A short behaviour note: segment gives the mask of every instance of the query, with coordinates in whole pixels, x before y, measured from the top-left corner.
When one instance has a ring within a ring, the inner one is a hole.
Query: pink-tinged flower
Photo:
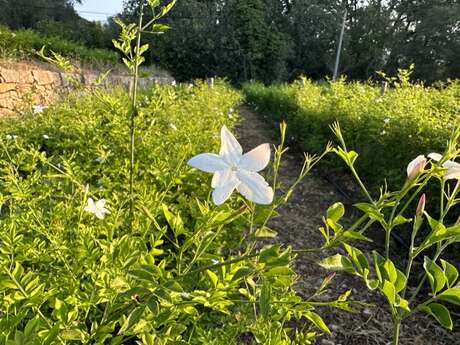
[[[422,217],[425,209],[426,201],[426,195],[424,194],[420,197],[416,211],[416,215],[419,217]]]
[[[93,214],[99,219],[104,219],[104,218],[106,214],[110,214],[111,212],[105,208],[106,200],[104,199],[99,200],[95,202],[92,198],[88,198],[87,204],[84,209],[85,211]]]
[[[443,163],[443,166],[446,170],[444,174],[444,178],[445,180],[454,179],[460,180],[460,164],[456,162],[451,160],[448,160]],[[439,161],[441,160],[443,156],[437,153],[431,153],[427,156],[435,161]]]
[[[407,167],[407,175],[409,180],[410,180],[414,179],[417,175],[423,171],[427,163],[427,158],[423,155],[419,155],[419,156],[409,163]]]
[[[254,203],[267,205],[272,203],[273,199],[273,190],[258,172],[264,169],[268,164],[270,160],[270,144],[262,144],[251,151],[243,155],[243,151],[241,146],[225,125],[221,130],[221,147],[219,155],[211,153],[206,153],[198,155],[189,160],[188,164],[193,167],[202,171],[214,174],[211,185],[214,189],[212,194],[213,202],[217,205],[221,205],[228,199],[235,189],[246,198]]]

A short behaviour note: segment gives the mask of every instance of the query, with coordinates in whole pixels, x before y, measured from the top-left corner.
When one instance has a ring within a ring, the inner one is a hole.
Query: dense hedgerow
[[[48,47],[57,53],[67,58],[80,61],[86,63],[94,64],[115,63],[119,61],[119,57],[117,53],[106,49],[88,48],[78,43],[66,40],[56,36],[44,36],[30,29],[24,29],[13,31],[4,26],[0,26],[0,56],[5,57],[17,57],[21,58],[28,57],[32,57],[44,46]]]
[[[447,141],[457,124],[460,107],[460,82],[453,81],[439,87],[428,87],[418,84],[410,84],[404,71],[398,80],[392,79],[391,87],[382,96],[380,88],[372,83],[348,82],[344,80],[322,84],[318,84],[309,80],[298,81],[291,85],[283,84],[266,87],[258,83],[249,83],[244,85],[244,91],[248,102],[252,103],[263,113],[268,115],[277,122],[284,118],[288,123],[291,133],[304,149],[310,152],[319,152],[329,140],[333,140],[333,134],[329,126],[335,121],[340,122],[348,147],[359,153],[358,168],[365,180],[374,185],[382,184],[385,177],[391,183],[401,182],[401,172],[416,154],[443,151]]]

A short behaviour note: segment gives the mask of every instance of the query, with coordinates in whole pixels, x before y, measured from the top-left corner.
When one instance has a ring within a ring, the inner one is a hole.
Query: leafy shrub
[[[77,344],[89,341],[100,344],[237,344],[240,336],[249,332],[263,343],[289,344],[291,336],[307,345],[318,333],[330,331],[315,311],[314,298],[329,284],[327,279],[315,295],[305,302],[294,291],[295,274],[291,267],[294,252],[276,245],[259,248],[254,255],[244,249],[247,241],[255,236],[270,237],[275,235],[264,225],[276,206],[256,206],[236,198],[219,207],[212,207],[209,197],[209,177],[185,165],[185,160],[202,151],[216,152],[219,138],[216,134],[224,123],[231,127],[237,120],[233,110],[241,100],[240,94],[218,81],[213,88],[203,83],[173,87],[155,87],[140,94],[136,119],[135,148],[137,157],[135,169],[135,216],[132,224],[129,203],[129,123],[130,97],[123,91],[95,91],[90,95],[76,94],[40,114],[29,114],[19,120],[4,120],[0,131],[1,211],[0,234],[0,310],[4,316],[0,320],[0,344]],[[107,200],[106,208],[112,213],[99,220],[84,210],[88,197]],[[304,319],[302,329],[292,332],[286,322],[292,318]],[[349,309],[346,294],[330,305]],[[247,230],[253,227],[262,231],[253,234]]]
[[[0,26],[0,56],[7,57],[28,57],[32,56],[44,46],[50,47],[54,51],[68,58],[91,64],[100,63],[116,63],[119,59],[118,54],[112,51],[104,49],[88,48],[80,44],[60,38],[56,36],[43,36],[32,30],[24,30],[12,31],[5,27]]]
[[[321,85],[305,79],[290,85],[283,84],[266,87],[258,83],[247,83],[243,88],[248,102],[252,103],[262,112],[269,115],[276,122],[282,119],[286,120],[293,136],[309,152],[319,152],[333,137],[329,127],[335,121],[339,121],[350,148],[359,153],[358,167],[364,179],[375,186],[382,183],[384,177],[392,183],[402,183],[400,172],[414,156],[420,152],[442,151],[452,131],[458,122],[458,114],[460,107],[460,82],[452,81],[439,87],[427,87],[418,84],[412,85],[407,82],[407,72],[402,71],[399,78],[391,80],[391,86],[383,96],[378,86],[372,83],[348,82],[342,80]]]

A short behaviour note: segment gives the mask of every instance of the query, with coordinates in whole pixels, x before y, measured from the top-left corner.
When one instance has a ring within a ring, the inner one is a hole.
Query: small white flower
[[[168,126],[175,131],[177,131],[178,130],[176,126],[172,123]]]
[[[219,155],[210,153],[206,153],[198,155],[189,160],[188,164],[193,167],[202,171],[214,174],[211,185],[214,189],[212,194],[213,202],[217,205],[221,205],[228,199],[235,189],[241,194],[249,200],[259,204],[267,205],[272,203],[273,199],[273,190],[258,172],[264,169],[268,164],[270,160],[270,144],[262,144],[244,155],[241,146],[225,125],[221,130],[221,147]]]
[[[386,134],[386,131],[384,130],[383,129],[380,133],[381,137],[382,136]]]
[[[95,202],[92,198],[88,198],[87,204],[84,209],[85,211],[93,214],[99,219],[104,219],[104,218],[106,214],[110,214],[111,212],[105,208],[106,200],[104,199],[99,200]]]
[[[427,158],[423,155],[419,155],[407,165],[407,175],[409,180],[413,179],[414,178],[420,173],[423,171],[427,163]]]
[[[444,178],[445,180],[454,179],[460,180],[460,164],[454,161],[448,160],[443,163],[443,167],[448,170],[444,173]],[[444,157],[440,154],[436,153],[431,153],[427,156],[435,161],[439,161]]]
[[[390,118],[386,118],[382,121],[386,124],[388,124],[390,122]]]
[[[19,137],[16,135],[8,135],[10,134],[6,135],[6,139],[11,140],[15,140]]]
[[[44,133],[43,138],[47,140],[51,138],[47,135],[45,134]]]
[[[36,106],[32,106],[33,113],[36,114],[42,113],[46,107],[39,105],[34,105]]]
[[[171,83],[172,86],[176,86],[177,84],[175,80],[174,79]]]
[[[190,294],[186,292],[182,292],[181,295],[182,298],[186,299],[190,298]]]
[[[212,259],[211,261],[213,265],[216,265],[220,263],[220,261],[216,259]]]

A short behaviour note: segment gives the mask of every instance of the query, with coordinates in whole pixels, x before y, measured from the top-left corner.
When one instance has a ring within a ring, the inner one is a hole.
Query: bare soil
[[[322,237],[318,230],[327,209],[333,202],[342,201],[350,211],[350,200],[347,200],[345,190],[353,193],[352,180],[347,176],[326,176],[318,170],[302,181],[289,201],[279,209],[280,216],[272,220],[269,226],[280,234],[276,240],[284,245],[299,249],[321,247]],[[334,278],[326,297],[332,299],[348,290],[353,290],[350,299],[366,302],[373,305],[362,307],[358,313],[350,313],[336,309],[326,308],[319,311],[331,330],[333,335],[318,338],[315,344],[328,345],[384,345],[391,344],[392,331],[390,314],[383,298],[376,293],[369,291],[359,279],[347,274],[337,274]],[[451,345],[460,344],[460,332],[449,332],[438,325],[426,315],[417,314],[402,325],[400,345]],[[276,143],[276,130],[269,121],[246,106],[242,106],[239,110],[242,120],[236,131],[243,147],[247,150],[265,142]],[[335,253],[334,252],[297,257],[295,267],[298,277],[296,288],[299,294],[306,297],[311,296],[324,278],[331,273],[321,268],[316,262],[321,258]],[[281,167],[280,176],[282,184],[289,185],[293,183],[299,173],[303,160],[303,154],[294,148],[286,153]]]

